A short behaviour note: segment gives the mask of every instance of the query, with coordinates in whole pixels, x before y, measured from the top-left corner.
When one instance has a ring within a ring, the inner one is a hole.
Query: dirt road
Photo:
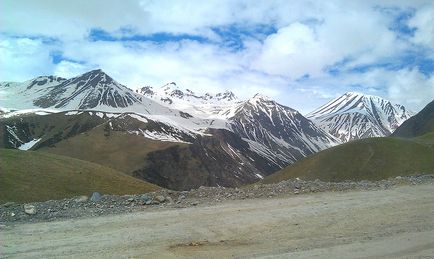
[[[101,217],[69,220],[47,223],[22,224],[4,227],[0,228],[0,257],[39,258],[37,257],[130,258],[205,257],[209,258],[236,257],[310,258],[317,257],[331,258],[376,257],[432,257],[434,253],[434,186],[429,184],[414,186],[404,186],[388,190],[375,191],[333,192],[301,195],[283,198],[257,199],[230,201],[218,205],[193,207],[182,209],[158,209],[151,211]]]

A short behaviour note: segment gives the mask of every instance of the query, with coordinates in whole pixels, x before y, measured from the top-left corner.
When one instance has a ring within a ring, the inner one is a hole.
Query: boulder
[[[157,203],[162,203],[167,199],[165,197],[161,195],[157,195],[154,199],[154,201],[159,202]]]
[[[173,199],[169,196],[167,196],[165,200],[166,200],[167,203],[172,204],[173,203]]]
[[[7,202],[2,205],[4,207],[10,207],[16,204],[14,203],[16,202]]]
[[[25,204],[24,207],[24,212],[29,215],[35,215],[37,212],[36,207],[33,205],[29,204]]]
[[[141,195],[139,199],[145,204],[149,202],[150,201],[152,201],[152,198],[149,196],[145,194],[143,195]]]
[[[74,199],[75,202],[78,203],[89,201],[87,200],[89,199],[88,196],[83,195],[81,196],[80,196]]]
[[[97,202],[101,200],[101,194],[97,192],[94,192],[91,197],[90,200],[93,202]]]

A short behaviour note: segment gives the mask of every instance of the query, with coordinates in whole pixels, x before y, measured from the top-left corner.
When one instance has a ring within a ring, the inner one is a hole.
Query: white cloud
[[[416,69],[405,69],[395,72],[397,73],[384,72],[382,76],[386,75],[388,95],[388,97],[398,103],[406,105],[408,107],[421,109],[425,105],[430,102],[434,99],[434,75],[428,76],[421,73]]]
[[[434,22],[433,5],[429,6],[426,6],[426,8],[419,9],[416,13],[413,18],[410,19],[408,23],[410,27],[416,28],[416,30],[412,41],[417,44],[421,44],[427,47],[432,49],[434,45]]]
[[[276,33],[269,36],[265,41],[260,52],[259,58],[252,63],[253,68],[261,70],[270,74],[276,75],[287,76],[295,79],[302,76],[307,73],[316,75],[320,74],[323,66],[322,62],[317,62],[318,60],[322,60],[324,56],[328,56],[328,50],[322,48],[321,44],[317,41],[313,30],[308,26],[298,23],[294,23],[289,26],[282,28]]]
[[[110,1],[97,0],[57,1],[53,0],[35,1],[11,1],[5,0],[0,2],[0,8],[5,15],[0,15],[0,33],[3,37],[0,44],[0,80],[25,80],[41,74],[54,74],[66,77],[73,76],[94,68],[101,68],[120,82],[133,88],[145,85],[158,86],[173,80],[183,87],[200,92],[214,92],[230,89],[242,97],[248,97],[260,92],[275,98],[285,104],[306,112],[325,102],[329,98],[360,85],[363,91],[388,97],[401,102],[406,102],[417,110],[427,99],[432,97],[432,77],[427,77],[412,67],[394,71],[383,69],[372,69],[364,73],[350,73],[344,71],[362,65],[367,65],[393,58],[403,52],[423,46],[432,49],[433,3],[424,0],[406,1],[345,1],[341,0],[323,1],[298,1],[276,0],[252,2],[248,0],[172,1]],[[208,42],[198,42],[189,40],[166,42],[128,42],[90,41],[87,37],[91,29],[97,28],[107,31],[114,35],[163,32],[178,34],[187,33],[210,38]],[[222,26],[235,25],[247,30],[263,24],[276,28],[276,32],[268,36],[254,31],[242,37],[244,49],[235,51],[225,46],[224,35],[218,35],[212,28]],[[403,36],[389,29],[394,18],[381,11],[380,6],[402,10],[415,9],[415,16],[409,20],[409,26],[417,28],[414,37]],[[335,77],[326,73],[324,69],[345,59],[349,60],[342,68],[343,73]],[[54,65],[49,54],[51,50],[61,52],[66,59]],[[47,43],[34,36],[55,37],[60,43]],[[402,97],[407,89],[414,89],[413,101]],[[307,80],[295,81],[306,74],[311,75]]]
[[[64,78],[71,78],[84,73],[92,69],[90,66],[70,61],[62,60],[62,61],[58,63],[55,67],[53,74]]]
[[[27,38],[16,38],[18,39],[10,38],[0,38],[0,77],[9,81],[23,81],[40,75],[44,75],[52,70],[53,66],[51,57],[50,56],[50,48],[40,40],[35,40]]]

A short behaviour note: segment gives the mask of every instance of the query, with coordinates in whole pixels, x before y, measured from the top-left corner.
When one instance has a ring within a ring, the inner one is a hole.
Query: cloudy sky
[[[354,91],[381,96],[417,111],[434,98],[434,66],[433,21],[434,5],[432,0],[357,1],[339,0],[322,1],[256,0],[179,0],[125,0],[121,1],[89,0],[60,1],[55,0],[0,0],[0,81],[22,81],[41,75],[56,75],[69,78],[95,68],[101,68],[118,81],[134,89],[140,86],[150,85],[156,87],[173,81],[183,88],[188,88],[201,93],[209,92],[213,93],[229,89],[242,98],[247,98],[259,92],[305,113],[347,91]]]

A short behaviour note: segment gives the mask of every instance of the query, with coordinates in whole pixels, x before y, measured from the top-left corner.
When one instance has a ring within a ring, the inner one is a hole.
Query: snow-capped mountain
[[[377,137],[388,136],[406,120],[415,114],[408,110],[403,106],[398,104],[394,104],[380,97],[353,92],[348,92],[343,95],[333,100],[305,116],[315,122],[319,127],[345,142],[352,140],[371,137]]]
[[[139,161],[127,173],[163,186],[178,189],[194,188],[203,185],[218,186],[234,186],[252,182],[276,171],[304,157],[337,144],[339,141],[294,110],[259,94],[247,100],[239,100],[232,92],[197,94],[190,90],[181,88],[173,82],[158,88],[144,87],[135,92],[117,82],[100,70],[94,70],[70,79],[49,76],[36,78],[22,83],[0,83],[0,139],[0,147],[12,148],[41,149],[86,160],[92,158],[92,153],[72,151],[85,149],[100,153],[92,162],[106,163],[114,167],[125,162],[125,154],[129,154],[128,160]]]
[[[94,70],[73,78],[67,79],[51,76],[43,76],[21,83],[0,83],[0,90],[2,94],[0,97],[1,102],[0,106],[16,110],[23,109],[43,108],[59,110],[79,110],[92,109],[106,111],[124,111],[145,113],[150,114],[161,114],[170,113],[170,109],[148,99],[128,88],[118,83],[100,69]]]
[[[230,128],[240,136],[248,141],[252,148],[266,157],[273,163],[280,166],[284,166],[292,163],[302,158],[332,146],[339,144],[339,141],[332,136],[325,132],[303,116],[297,111],[291,108],[284,106],[265,96],[258,94],[243,103],[236,108],[233,116],[229,118]]]
[[[182,90],[174,81],[158,88],[154,88],[150,86],[146,86],[139,89],[137,92],[165,106],[175,109],[181,110],[193,115],[205,118],[219,118],[224,119],[231,115],[229,112],[235,105],[240,103],[237,97],[230,91],[215,94],[206,93],[203,95],[199,95],[188,89]]]
[[[277,169],[292,163],[301,158],[340,143],[337,139],[325,132],[303,116],[297,111],[288,107],[281,105],[267,97],[260,94],[241,102],[232,92],[228,91],[214,95],[207,93],[203,95],[199,95],[190,90],[182,90],[173,82],[158,88],[144,87],[137,91],[163,105],[185,111],[196,116],[212,119],[209,128],[225,128],[237,134],[249,143],[251,149],[259,153],[268,160],[268,164]],[[221,121],[217,119],[224,120],[224,125]]]

